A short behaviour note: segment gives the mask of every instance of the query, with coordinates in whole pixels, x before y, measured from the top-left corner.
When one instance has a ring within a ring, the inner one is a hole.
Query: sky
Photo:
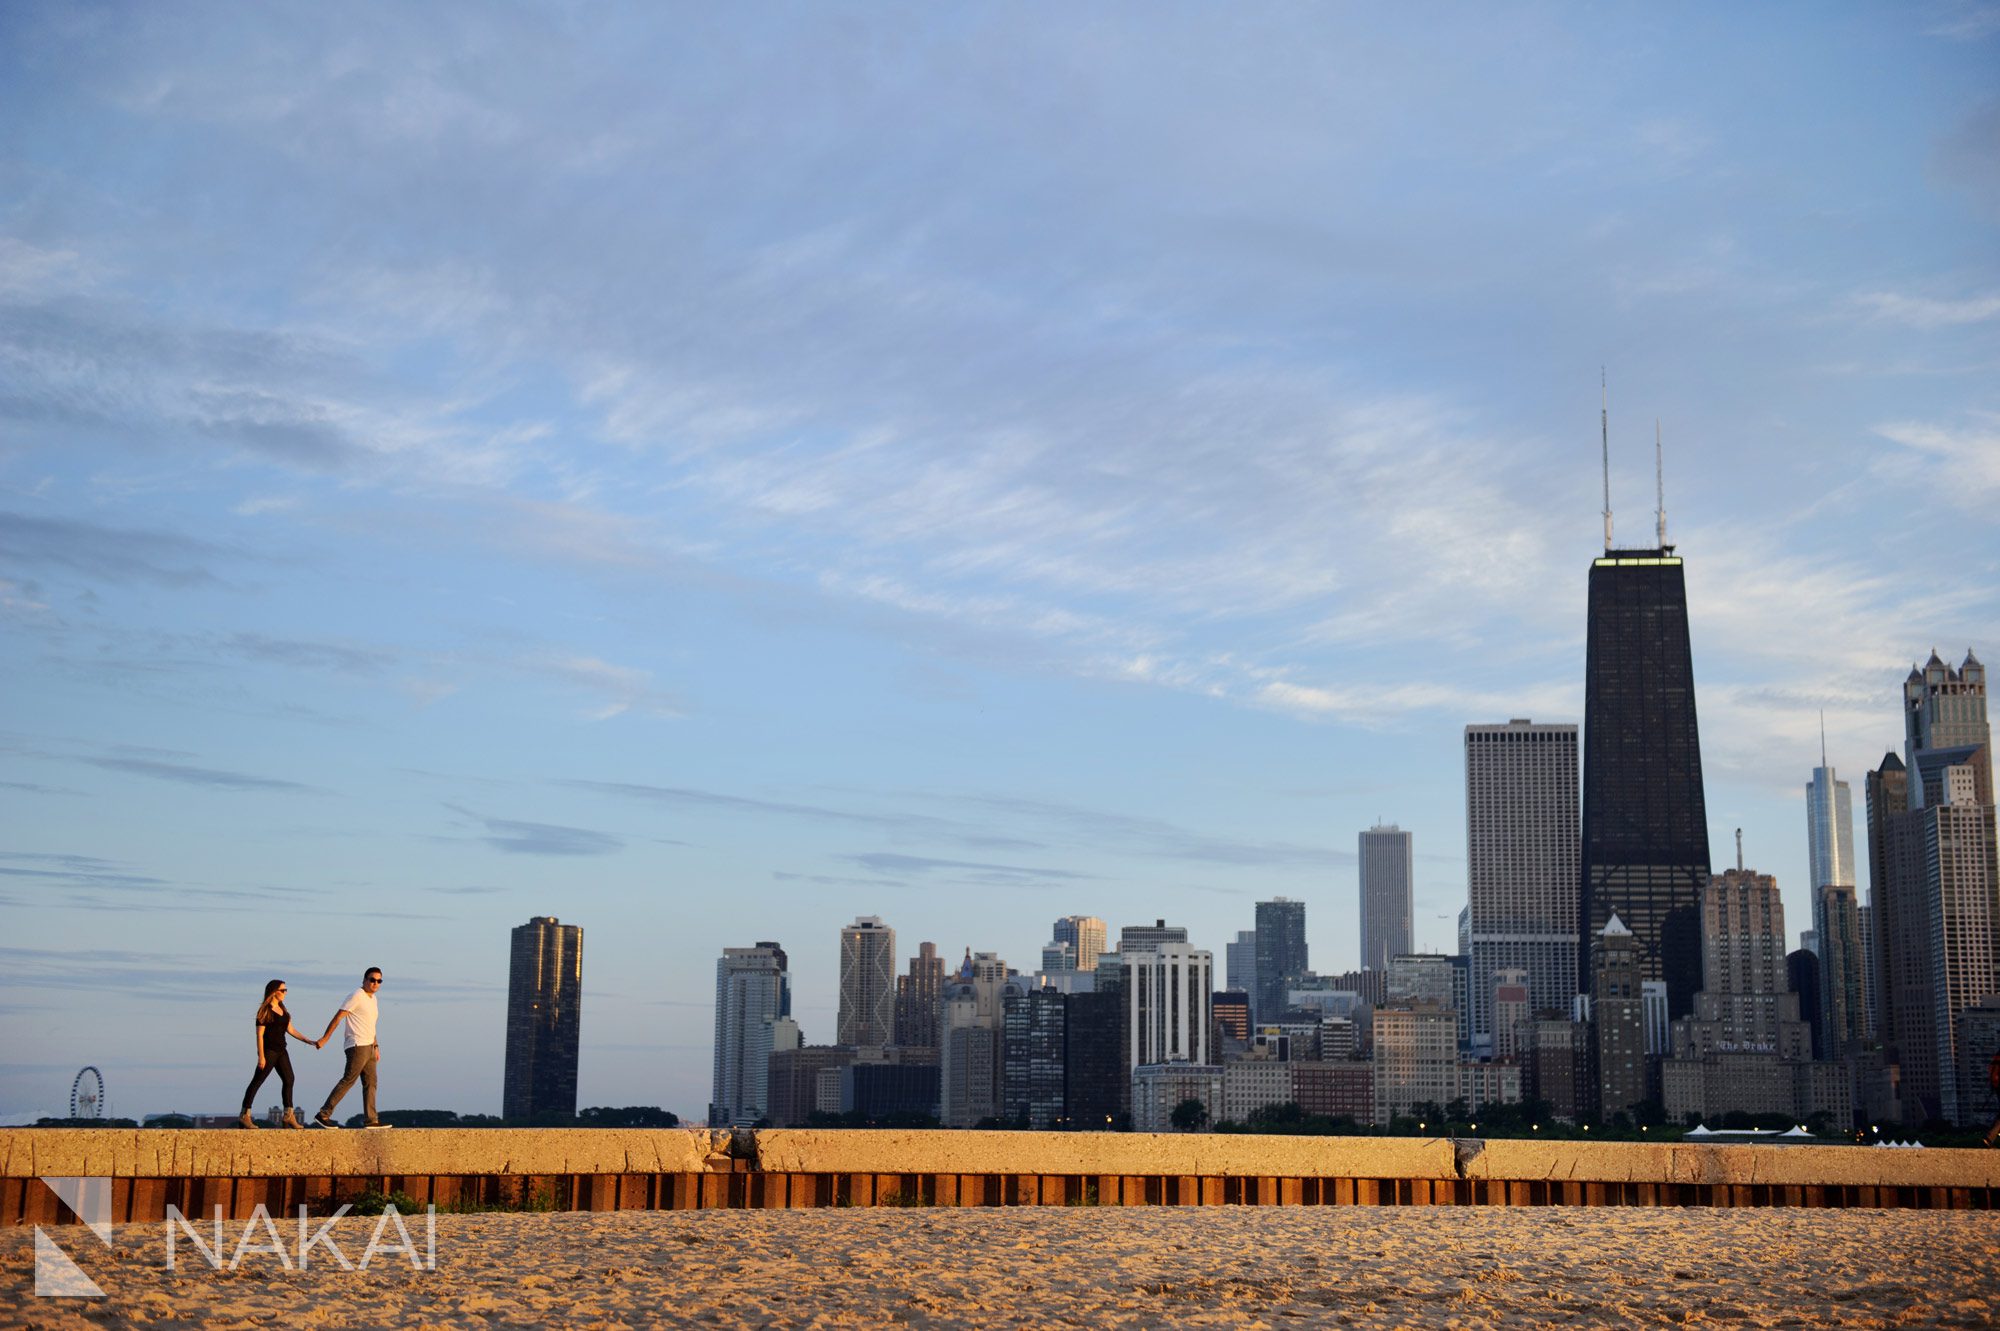
[[[1273,894],[1304,900],[1316,969],[1357,962],[1356,833],[1382,819],[1414,832],[1418,946],[1451,951],[1465,891],[1463,726],[1518,718],[1581,723],[1586,575],[1601,546],[1600,370],[1609,377],[1610,489],[1620,543],[1651,544],[1657,421],[1670,537],[1685,555],[1712,847],[1778,876],[1792,932],[1808,927],[1804,786],[1821,752],[1852,785],[1902,740],[1899,685],[1913,660],[2000,655],[2000,15],[1990,3],[1365,5],[178,6],[12,3],[0,9],[0,1122],[64,1112],[77,1068],[102,1068],[112,1113],[234,1111],[262,982],[285,977],[301,1029],[315,1037],[367,965],[381,965],[382,1107],[498,1112],[509,928],[546,913],[585,928],[581,1102],[705,1112],[719,949],[781,941],[807,1040],[832,1040],[839,926],[868,914],[956,959],[970,946],[1032,971],[1059,915],[1180,923],[1216,954]],[[339,1057],[297,1047],[300,1104],[317,1106]]]

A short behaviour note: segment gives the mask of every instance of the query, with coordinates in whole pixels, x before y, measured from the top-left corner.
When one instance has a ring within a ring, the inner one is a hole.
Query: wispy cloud
[[[945,859],[886,852],[869,852],[841,857],[863,868],[882,874],[927,875],[943,873],[989,883],[1029,884],[1038,881],[1084,881],[1098,876],[1064,869]]]
[[[74,760],[106,770],[198,787],[224,790],[323,793],[319,788],[294,781],[241,772],[147,759],[114,757],[82,757]]]
[[[651,672],[633,667],[617,665],[595,657],[545,655],[531,658],[526,664],[529,669],[552,676],[598,696],[600,700],[585,713],[592,720],[605,720],[631,712],[669,718],[682,716],[682,708],[671,695],[655,687]]]
[[[72,518],[41,517],[15,512],[0,512],[0,559],[12,564],[58,568],[109,582],[135,582],[182,588],[216,582],[209,564],[234,557],[233,553],[213,543],[173,533],[106,526]]]
[[[1964,42],[1981,41],[2000,32],[2000,5],[1986,0],[1930,0],[1928,7],[1932,17],[1924,30],[1926,34]]]
[[[582,856],[607,854],[623,850],[625,843],[620,837],[591,829],[523,820],[492,818],[455,805],[446,805],[454,812],[481,825],[487,833],[479,839],[503,853],[548,856]]]
[[[2000,414],[1976,411],[1963,426],[1910,421],[1878,425],[1875,432],[1915,454],[1911,461],[1924,468],[1927,478],[1921,487],[1989,522],[1994,521],[1993,502],[2000,497]]]
[[[2000,317],[2000,292],[1953,299],[1940,299],[1879,291],[1864,294],[1856,298],[1857,303],[1878,319],[1920,329],[1932,329],[1980,323]]]

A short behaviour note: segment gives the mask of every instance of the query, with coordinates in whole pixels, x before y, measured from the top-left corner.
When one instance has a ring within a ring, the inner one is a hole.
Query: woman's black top
[[[262,1046],[267,1055],[284,1053],[286,1049],[286,1038],[290,1022],[288,1012],[273,1009],[267,1012],[257,1021],[262,1031]]]

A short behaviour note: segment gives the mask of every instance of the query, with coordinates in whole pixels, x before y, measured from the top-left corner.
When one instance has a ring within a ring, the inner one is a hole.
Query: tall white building
[[[1848,783],[1837,779],[1833,768],[1824,764],[1824,754],[1822,765],[1814,769],[1806,790],[1811,886],[1815,888],[1830,883],[1854,887],[1857,881],[1854,861],[1851,790]]]
[[[1363,968],[1386,970],[1392,957],[1413,952],[1413,859],[1411,834],[1392,824],[1379,824],[1359,834],[1359,891],[1361,958]]]
[[[1130,1053],[1128,1069],[1143,1065],[1182,1062],[1205,1065],[1211,1061],[1211,1032],[1213,1021],[1212,953],[1183,942],[1161,942],[1145,950],[1127,950],[1121,955]]]
[[[1531,1010],[1567,1011],[1579,987],[1578,960],[1580,857],[1578,727],[1516,719],[1502,725],[1472,725],[1465,728],[1468,880],[1467,954],[1470,959],[1471,1031],[1475,1044],[1493,1042],[1492,976],[1502,970],[1526,971]]]
[[[883,1046],[895,1042],[896,953],[895,932],[878,917],[867,916],[842,929],[840,939],[839,1001],[835,1044],[855,1046]]]
[[[789,979],[786,953],[775,943],[761,942],[749,948],[725,948],[716,968],[715,1034],[712,1091],[707,1120],[713,1126],[751,1126],[769,1112],[768,1073],[771,1051],[781,1041],[789,1043],[796,1029],[779,1026],[789,1015]]]
[[[1835,1059],[1862,1048],[1867,1038],[1866,958],[1856,885],[1850,788],[1823,759],[1806,787],[1814,951],[1820,960],[1819,1019],[1827,1057]]]

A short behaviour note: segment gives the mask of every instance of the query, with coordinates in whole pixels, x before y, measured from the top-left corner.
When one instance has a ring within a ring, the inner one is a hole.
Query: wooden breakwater
[[[273,1214],[329,1209],[369,1191],[402,1194],[419,1205],[598,1211],[849,1206],[1198,1205],[1484,1205],[1847,1206],[1993,1210],[2000,1201],[2000,1151],[1406,1138],[864,1130],[553,1129],[193,1130],[0,1128],[0,1226],[74,1221],[45,1178],[109,1178],[113,1222],[158,1221],[171,1205],[187,1216],[247,1218],[260,1204]]]

